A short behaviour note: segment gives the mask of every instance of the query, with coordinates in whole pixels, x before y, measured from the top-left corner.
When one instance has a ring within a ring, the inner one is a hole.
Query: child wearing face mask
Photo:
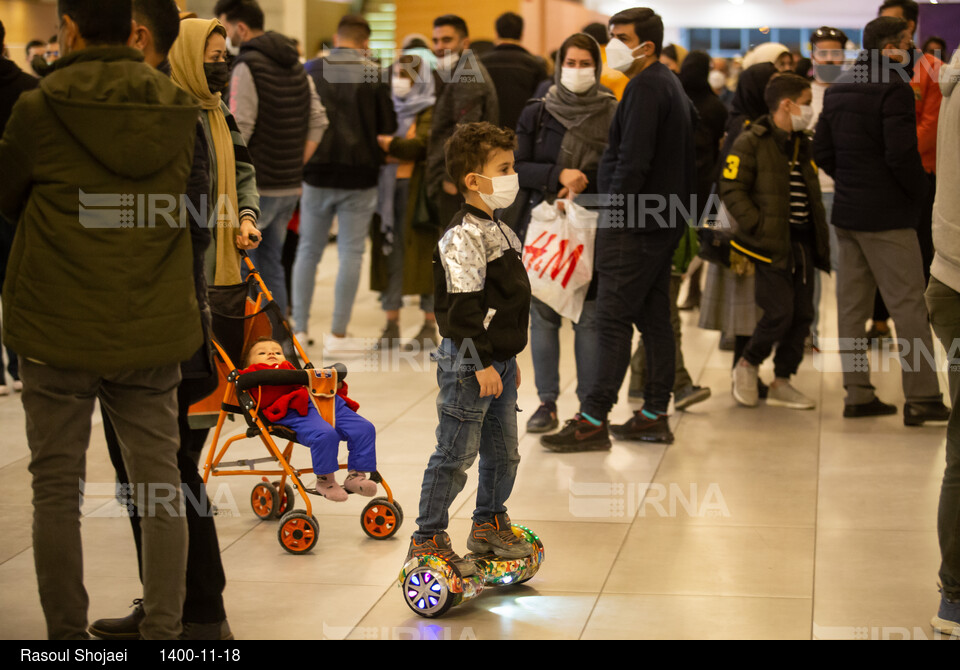
[[[509,227],[494,218],[494,211],[510,206],[520,190],[514,167],[515,133],[483,122],[460,125],[445,145],[446,170],[467,202],[451,221],[437,247],[433,262],[437,319],[443,339],[437,353],[439,387],[437,445],[424,474],[416,532],[412,538],[408,556],[439,555],[455,565],[463,576],[475,573],[475,566],[454,553],[447,532],[449,507],[467,482],[467,470],[479,456],[479,479],[473,523],[466,545],[469,550],[478,553],[494,552],[502,558],[517,559],[530,555],[533,546],[514,535],[506,506],[516,478],[519,461],[517,421],[517,390],[521,379],[515,356],[526,347],[531,289],[521,257],[521,242]]]
[[[756,266],[756,301],[763,315],[734,369],[732,393],[739,404],[750,407],[758,405],[758,368],[776,346],[774,382],[770,386],[766,404],[797,409],[814,409],[815,403],[790,384],[790,377],[795,374],[804,355],[804,343],[813,318],[814,274],[817,269],[830,272],[829,238],[816,167],[812,161],[811,144],[806,132],[813,114],[811,85],[807,79],[791,73],[774,76],[766,86],[765,99],[770,113],[747,127],[737,139],[721,171],[720,194],[735,223],[733,250],[750,258]]]

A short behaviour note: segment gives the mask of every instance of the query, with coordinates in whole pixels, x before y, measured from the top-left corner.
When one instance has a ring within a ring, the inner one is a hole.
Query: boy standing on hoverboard
[[[467,548],[474,553],[495,553],[498,557],[512,559],[525,557],[533,551],[532,545],[513,535],[505,504],[513,488],[519,462],[517,422],[517,390],[521,379],[515,356],[526,347],[531,291],[522,259],[522,243],[508,226],[494,219],[493,211],[513,204],[519,189],[513,154],[516,144],[514,132],[485,123],[471,123],[460,126],[445,146],[446,170],[467,202],[449,224],[433,255],[437,323],[443,340],[438,350],[438,411],[437,446],[427,465],[422,486],[417,531],[413,534],[407,559],[426,554],[438,555],[456,566],[463,577],[475,573],[473,564],[460,558],[452,549],[447,532],[449,506],[466,484],[467,470],[480,455],[477,501]]]

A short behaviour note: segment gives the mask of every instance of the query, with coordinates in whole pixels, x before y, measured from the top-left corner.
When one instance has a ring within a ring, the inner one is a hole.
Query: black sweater
[[[492,219],[483,211],[470,205],[464,205],[451,222],[434,252],[433,266],[435,290],[435,312],[441,336],[454,341],[466,364],[479,362],[479,368],[485,368],[495,361],[506,361],[520,353],[526,346],[531,296],[531,286],[521,258],[522,244],[509,227]]]

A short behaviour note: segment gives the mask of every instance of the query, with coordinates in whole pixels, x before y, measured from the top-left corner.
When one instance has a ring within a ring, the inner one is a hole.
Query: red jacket
[[[939,84],[939,73],[943,62],[931,55],[925,55],[915,65],[914,75],[911,84],[916,100],[916,107],[918,142],[918,148],[924,168],[928,172],[935,172],[938,124],[939,113],[942,100],[942,94]]]
[[[263,413],[271,421],[276,421],[283,418],[292,410],[296,411],[300,416],[306,416],[311,402],[309,392],[305,386],[297,385],[287,385],[283,386],[262,386],[254,388],[249,391]],[[289,361],[285,361],[274,366],[262,363],[253,365],[240,371],[240,375],[255,371],[276,369],[289,370],[297,370]],[[337,394],[343,398],[348,407],[355,412],[359,409],[359,404],[347,397],[348,387],[346,382],[342,382]]]

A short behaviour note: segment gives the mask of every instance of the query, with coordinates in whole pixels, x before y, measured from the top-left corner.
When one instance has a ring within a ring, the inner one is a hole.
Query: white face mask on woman
[[[596,74],[594,68],[580,68],[562,67],[561,74],[561,85],[572,92],[578,94],[584,93],[592,88],[596,82]]]
[[[391,82],[391,84],[393,95],[399,99],[403,99],[408,96],[414,83],[409,79],[395,75]]]
[[[632,49],[616,38],[612,38],[606,46],[607,64],[610,67],[621,72],[627,72],[631,67],[635,60],[640,60],[648,57],[643,54],[635,57],[632,53],[648,42],[641,43],[638,47]]]
[[[491,181],[493,186],[493,194],[478,193],[483,202],[493,210],[502,209],[510,206],[515,201],[519,191],[519,175],[515,173],[514,174],[495,177],[491,178],[477,173],[477,176]]]

